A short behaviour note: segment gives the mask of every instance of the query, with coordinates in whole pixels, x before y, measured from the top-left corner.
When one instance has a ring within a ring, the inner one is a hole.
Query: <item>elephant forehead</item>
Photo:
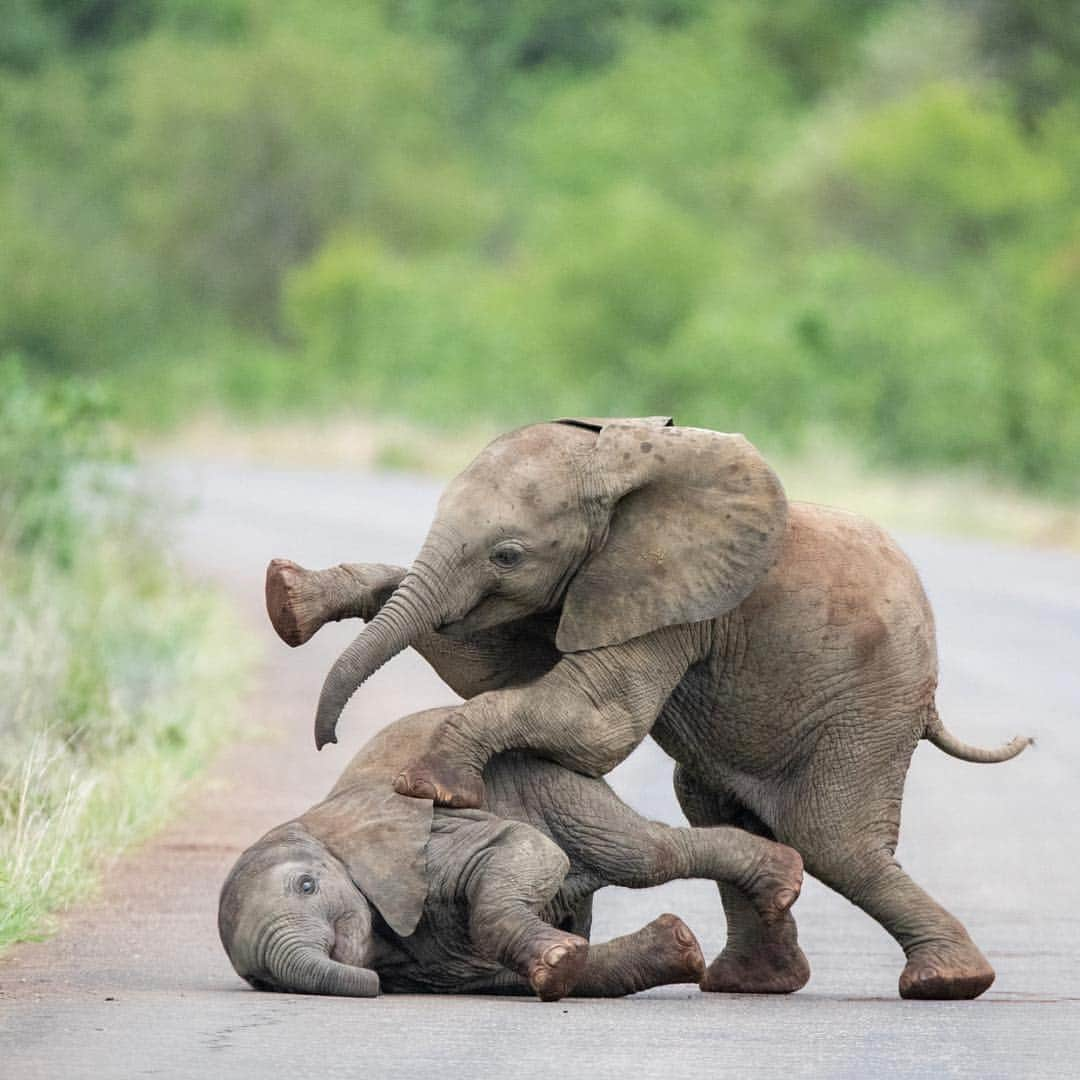
[[[219,908],[220,926],[228,928],[230,937],[241,939],[253,937],[262,922],[296,902],[286,902],[289,880],[305,869],[298,862],[287,871],[281,862],[271,862],[245,874],[231,876],[222,891]]]
[[[244,851],[234,864],[226,881],[226,887],[235,882],[253,878],[267,870],[278,866],[283,862],[293,860],[302,861],[308,857],[313,848],[312,837],[294,821],[272,829],[257,842]]]
[[[483,450],[466,470],[468,474],[475,470],[502,475],[515,474],[528,478],[540,477],[552,480],[559,476],[561,469],[572,469],[574,459],[595,445],[596,437],[594,432],[559,424],[546,423],[533,425],[510,432],[496,439]]]
[[[449,485],[440,503],[440,513],[460,519],[474,529],[479,522],[492,528],[516,529],[525,524],[533,527],[543,520],[571,510],[573,503],[572,496],[577,487],[575,471],[569,459],[547,459],[507,453],[480,457],[465,472]]]
[[[527,443],[496,443],[480,454],[466,471],[466,476],[479,477],[502,486],[519,486],[524,483],[541,482],[551,483],[572,468],[572,456],[557,447],[548,446],[546,440],[538,446]]]

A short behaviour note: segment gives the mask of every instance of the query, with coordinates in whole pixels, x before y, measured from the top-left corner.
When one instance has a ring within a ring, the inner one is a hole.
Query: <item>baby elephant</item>
[[[405,763],[424,753],[451,709],[435,709],[409,716],[388,726],[360,750],[326,799],[296,819],[272,830],[240,856],[223,886],[219,906],[220,937],[236,971],[257,989],[369,997],[383,990],[403,992],[534,992],[545,1001],[568,995],[618,996],[665,984],[700,981],[706,967],[697,941],[681,919],[665,914],[634,934],[589,947],[592,894],[606,884],[642,889],[682,877],[722,881],[741,890],[766,926],[778,923],[801,891],[802,862],[795,850],[733,827],[675,828],[645,820],[623,803],[603,780],[587,778],[548,761],[519,754],[501,754],[486,766],[486,804],[479,810],[448,809],[394,793],[393,782]]]

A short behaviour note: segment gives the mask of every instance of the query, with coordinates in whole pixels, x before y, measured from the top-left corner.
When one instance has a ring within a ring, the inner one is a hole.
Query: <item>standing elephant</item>
[[[450,709],[436,709],[403,718],[385,728],[360,750],[326,799],[294,820],[274,829],[241,855],[223,886],[219,904],[219,934],[236,971],[259,989],[369,997],[380,990],[430,992],[533,992],[548,1001],[566,996],[617,996],[664,984],[697,982],[706,969],[694,934],[675,915],[663,915],[635,933],[592,947],[588,942],[593,892],[609,883],[639,889],[685,876],[725,880],[768,925],[782,916],[801,890],[802,862],[795,851],[738,829],[679,829],[644,820],[626,806],[603,780],[588,778],[536,757],[509,753],[494,758],[485,771],[487,797],[484,810],[449,810],[393,792],[392,779],[413,756],[426,750]]]
[[[531,751],[592,777],[609,772],[649,733],[675,759],[677,796],[692,825],[736,824],[797,848],[810,872],[862,908],[891,933],[907,954],[899,990],[907,998],[974,998],[992,984],[993,970],[962,925],[908,877],[894,859],[904,781],[914,747],[923,737],[954,757],[977,762],[1003,761],[1018,754],[1029,740],[1018,738],[996,751],[965,746],[945,729],[935,709],[937,662],[932,614],[914,568],[885,532],[858,516],[811,504],[788,504],[780,483],[754,447],[741,436],[671,426],[668,417],[639,420],[568,420],[526,427],[498,438],[447,486],[425,543],[410,569],[343,567],[311,577],[285,560],[270,564],[267,604],[281,636],[296,645],[328,618],[358,615],[371,620],[330,671],[319,702],[315,741],[333,741],[339,713],[359,685],[402,648],[416,646],[466,701],[445,721],[430,750],[403,769],[394,786],[401,793],[459,807],[477,806],[483,797],[482,768],[491,755],[509,749]],[[737,892],[721,884],[729,938],[702,985],[717,991],[790,992],[804,985],[810,972],[790,916],[767,928]]]

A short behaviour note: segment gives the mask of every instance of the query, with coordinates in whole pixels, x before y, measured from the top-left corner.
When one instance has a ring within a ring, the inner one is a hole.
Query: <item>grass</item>
[[[892,530],[986,538],[1005,543],[1080,549],[1080,504],[1026,492],[975,470],[905,471],[873,467],[827,433],[819,431],[810,435],[799,453],[763,447],[791,498],[838,506],[862,513]],[[244,425],[219,413],[208,413],[165,437],[147,443],[147,453],[201,458],[224,458],[288,467],[405,471],[446,480],[461,470],[498,431],[491,427],[474,427],[458,432],[438,431],[395,420],[357,416],[330,417],[317,422],[301,418]]]
[[[248,658],[228,607],[217,596],[195,593],[153,560],[141,566],[118,560],[116,551],[98,551],[60,588],[37,567],[26,593],[0,593],[0,629],[5,643],[0,653],[5,670],[0,705],[0,949],[50,930],[49,914],[91,893],[104,863],[161,824],[179,793],[235,728],[242,677]]]
[[[234,729],[248,655],[229,608],[213,592],[193,589],[174,564],[162,539],[160,510],[109,480],[118,453],[104,400],[93,386],[32,381],[18,363],[0,359],[0,948],[48,931],[50,913],[88,894],[106,860],[159,825],[183,787]]]

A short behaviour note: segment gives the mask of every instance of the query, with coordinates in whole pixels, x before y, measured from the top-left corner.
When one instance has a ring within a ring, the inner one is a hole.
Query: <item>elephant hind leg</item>
[[[959,921],[932,898],[903,871],[888,848],[867,851],[836,851],[824,856],[817,852],[807,856],[807,869],[827,885],[836,890],[880,923],[902,946],[908,960],[899,980],[900,997],[914,999],[970,999],[981,995],[994,981],[995,971]]]
[[[804,986],[810,977],[809,962],[798,944],[797,924],[789,911],[785,911],[777,918],[766,920],[742,890],[732,883],[721,880],[718,884],[727,923],[727,941],[721,954],[709,965],[701,982],[702,990],[714,992],[745,993],[791,993]],[[675,790],[681,806],[693,826],[731,825],[773,840],[772,833],[758,818],[728,794],[703,787],[681,767],[675,769]]]
[[[704,958],[696,938],[683,921],[673,914],[663,914],[636,932],[599,944],[591,945],[584,971],[571,993],[574,997],[617,997],[664,985],[699,982],[705,970]]]
[[[899,981],[900,996],[907,998],[948,999],[975,998],[993,983],[994,971],[960,922],[911,879],[894,859],[899,834],[900,810],[909,754],[894,753],[878,769],[866,768],[856,776],[825,761],[793,791],[789,806],[776,820],[777,835],[802,853],[807,871],[869,914],[898,941],[908,960]],[[814,805],[815,813],[809,817],[805,808]]]

